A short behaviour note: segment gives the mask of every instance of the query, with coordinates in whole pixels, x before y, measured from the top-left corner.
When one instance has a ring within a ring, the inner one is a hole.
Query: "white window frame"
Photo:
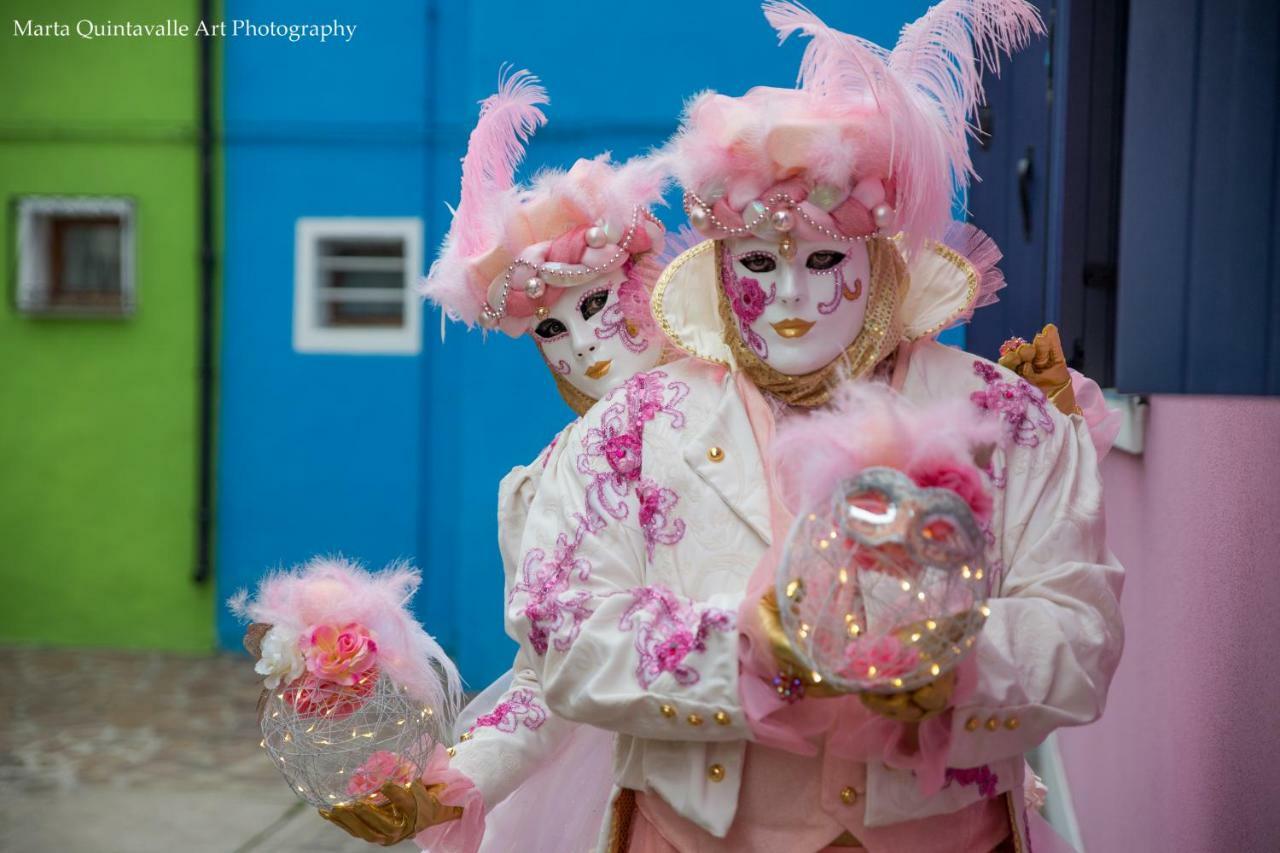
[[[301,353],[357,354],[391,354],[414,355],[420,352],[422,311],[417,285],[422,269],[422,221],[418,218],[327,218],[306,217],[297,219],[295,241],[295,272],[293,334],[293,349]],[[400,239],[404,246],[403,324],[399,327],[330,327],[320,323],[320,273],[319,248],[322,241],[333,239],[369,239]]]
[[[16,304],[19,312],[30,316],[77,316],[128,317],[136,310],[136,242],[135,205],[132,199],[121,197],[65,196],[23,196],[17,201],[17,253],[18,278],[16,292]],[[120,280],[121,308],[96,308],[85,305],[57,305],[50,302],[53,284],[49,267],[49,219],[61,216],[114,216],[120,218],[121,260]]]

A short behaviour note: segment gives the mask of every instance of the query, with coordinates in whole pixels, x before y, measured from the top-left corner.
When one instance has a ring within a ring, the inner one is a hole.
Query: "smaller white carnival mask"
[[[662,348],[654,333],[639,327],[624,316],[623,289],[642,286],[629,278],[625,266],[565,289],[560,298],[544,316],[536,316],[530,320],[531,333],[552,370],[579,391],[593,399],[599,399],[636,373],[654,368],[660,359]]]
[[[867,250],[863,241],[795,241],[785,256],[779,242],[750,237],[725,239],[723,285],[744,343],[766,364],[784,374],[796,376],[811,373],[833,362],[850,346],[863,327],[870,287],[870,270]]]

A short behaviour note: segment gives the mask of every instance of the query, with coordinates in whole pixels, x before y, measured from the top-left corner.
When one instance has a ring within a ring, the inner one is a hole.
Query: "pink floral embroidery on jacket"
[[[551,559],[546,559],[545,550],[538,548],[531,549],[526,555],[521,567],[521,579],[513,585],[508,599],[513,601],[519,593],[526,596],[523,614],[530,624],[529,642],[538,654],[546,654],[550,636],[562,631],[563,635],[555,639],[555,647],[561,651],[567,650],[579,633],[582,622],[594,611],[589,607],[590,595],[586,590],[569,591],[571,579],[575,576],[583,582],[590,576],[590,562],[578,557],[576,552],[586,531],[584,523],[580,523],[572,539],[566,534],[560,533]]]
[[[672,517],[671,511],[679,499],[673,490],[661,486],[646,477],[637,488],[637,495],[639,502],[639,521],[643,533],[648,559],[653,560],[656,544],[674,545],[682,539],[685,532],[685,521]]]
[[[631,591],[634,600],[619,619],[619,630],[636,630],[635,648],[639,656],[636,672],[638,683],[646,689],[663,673],[671,673],[679,684],[687,686],[697,682],[701,675],[685,661],[689,654],[706,651],[706,640],[711,631],[729,631],[734,627],[733,613],[715,608],[699,608],[689,601],[680,599],[670,590],[661,586],[639,587]],[[649,619],[641,620],[641,614],[648,614]]]
[[[947,768],[945,774],[946,784],[953,782],[963,785],[976,785],[981,796],[988,798],[996,796],[998,777],[987,764],[973,768]]]
[[[514,690],[489,713],[479,716],[468,731],[473,731],[478,728],[491,727],[506,733],[514,733],[519,725],[523,725],[530,730],[536,730],[547,720],[547,711],[536,701],[532,690],[525,688]]]
[[[525,555],[519,580],[512,585],[508,600],[512,603],[522,594],[525,598],[521,612],[529,623],[529,643],[538,654],[545,654],[551,642],[558,651],[567,651],[580,632],[582,623],[590,616],[592,595],[588,590],[570,590],[572,581],[587,582],[591,572],[590,562],[576,553],[586,536],[600,533],[610,519],[621,520],[629,517],[628,499],[634,495],[639,503],[640,524],[650,557],[656,543],[674,544],[684,536],[684,521],[671,517],[671,510],[678,499],[675,493],[641,477],[644,426],[660,416],[668,417],[673,428],[683,428],[686,417],[679,407],[690,391],[686,383],[669,380],[663,370],[637,374],[603,398],[607,404],[596,426],[588,428],[582,440],[583,451],[575,461],[577,471],[586,479],[586,500],[582,511],[573,514],[573,535],[561,533],[550,559],[543,548],[531,548]]]
[[[1037,447],[1040,440],[1037,429],[1051,434],[1055,429],[1047,408],[1047,400],[1041,391],[1022,379],[1010,382],[1004,379],[995,366],[987,362],[979,360],[974,362],[973,371],[986,382],[986,388],[973,392],[970,396],[971,401],[981,409],[996,414],[1003,422],[1006,433],[1013,442],[1021,446]]]

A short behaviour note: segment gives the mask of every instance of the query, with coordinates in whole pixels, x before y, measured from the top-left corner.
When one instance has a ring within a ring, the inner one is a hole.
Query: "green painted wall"
[[[18,38],[12,20],[78,20],[196,20],[195,4],[158,0],[71,2],[6,0],[0,28],[0,199],[3,203],[0,267],[5,276],[6,297],[0,313],[0,641],[199,650],[213,646],[211,589],[192,583],[195,525],[197,287],[198,283],[197,42],[193,39],[140,39]],[[13,306],[15,230],[10,202],[22,194],[130,195],[136,202],[137,312],[126,320],[34,319],[17,314]]]

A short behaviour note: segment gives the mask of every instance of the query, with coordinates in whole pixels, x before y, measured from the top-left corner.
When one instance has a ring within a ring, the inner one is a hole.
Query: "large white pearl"
[[[770,224],[776,231],[785,233],[790,231],[794,226],[794,219],[791,212],[785,209],[775,211],[770,218]]]
[[[879,204],[874,208],[873,213],[874,220],[877,227],[882,228],[886,227],[890,222],[894,213],[893,209],[886,204]]]
[[[545,294],[546,288],[545,282],[539,276],[531,276],[525,283],[523,287],[525,295],[532,299],[539,299]]]
[[[592,226],[586,232],[585,237],[587,245],[592,248],[597,249],[601,248],[607,243],[607,235],[606,230],[598,226]]]
[[[690,222],[693,227],[700,231],[706,231],[710,223],[710,217],[708,209],[701,205],[696,205],[691,208],[689,215]]]

